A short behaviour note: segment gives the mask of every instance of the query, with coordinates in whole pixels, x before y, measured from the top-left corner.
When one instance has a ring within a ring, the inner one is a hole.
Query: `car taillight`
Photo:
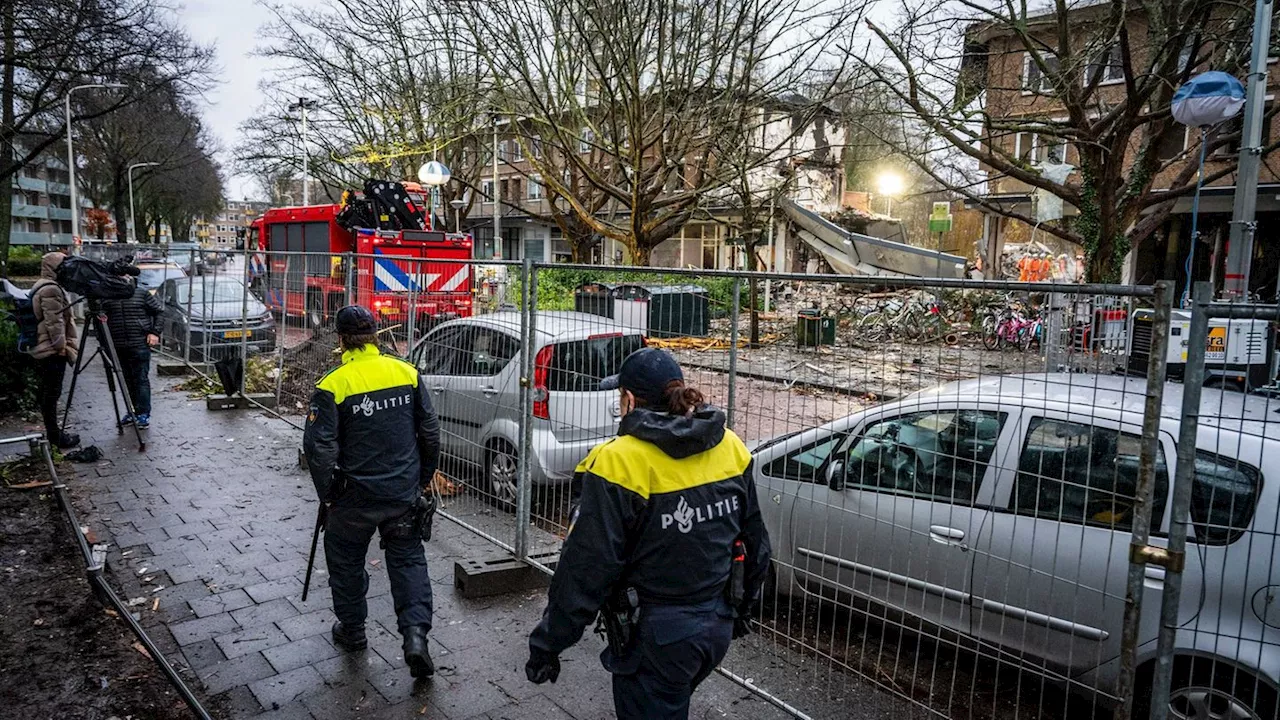
[[[548,384],[550,365],[553,357],[554,347],[549,345],[542,348],[536,355],[533,383],[533,414],[535,418],[549,419],[549,395]]]
[[[648,347],[648,340],[647,336],[641,336],[641,341],[642,347]]]

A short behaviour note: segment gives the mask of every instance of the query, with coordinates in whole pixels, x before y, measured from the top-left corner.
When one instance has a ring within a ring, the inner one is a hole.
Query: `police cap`
[[[683,372],[678,364],[670,354],[660,349],[646,347],[632,353],[625,358],[619,369],[618,374],[604,378],[600,385],[601,390],[625,389],[651,406],[660,406],[664,404],[665,390],[670,382],[684,380]]]
[[[376,321],[371,311],[362,306],[354,305],[349,305],[340,309],[336,316],[336,329],[339,334],[348,336],[373,334],[377,332]]]

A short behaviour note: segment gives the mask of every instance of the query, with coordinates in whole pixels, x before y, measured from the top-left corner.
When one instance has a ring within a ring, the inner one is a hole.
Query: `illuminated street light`
[[[879,193],[886,198],[886,215],[891,216],[892,200],[893,197],[901,194],[905,188],[905,182],[902,176],[898,173],[894,171],[883,171],[878,176],[876,182]]]

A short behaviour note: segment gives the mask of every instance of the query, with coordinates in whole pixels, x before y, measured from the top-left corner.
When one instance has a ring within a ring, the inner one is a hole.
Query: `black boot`
[[[80,444],[81,440],[79,434],[69,433],[62,431],[55,443],[56,447],[60,449],[68,449],[76,447]]]
[[[413,678],[429,678],[433,676],[435,668],[429,655],[426,629],[421,626],[411,626],[405,630],[403,648],[405,660],[410,669]]]
[[[332,635],[334,643],[340,648],[350,651],[361,650],[367,648],[367,640],[364,624],[352,625],[345,624],[337,620],[332,627]]]

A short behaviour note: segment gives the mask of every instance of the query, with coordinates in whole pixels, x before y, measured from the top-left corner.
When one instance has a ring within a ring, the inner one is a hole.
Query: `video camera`
[[[92,300],[127,299],[133,295],[136,284],[125,276],[138,277],[141,271],[132,264],[132,257],[121,258],[111,261],[100,261],[78,256],[68,256],[57,268],[57,281],[64,289]]]

